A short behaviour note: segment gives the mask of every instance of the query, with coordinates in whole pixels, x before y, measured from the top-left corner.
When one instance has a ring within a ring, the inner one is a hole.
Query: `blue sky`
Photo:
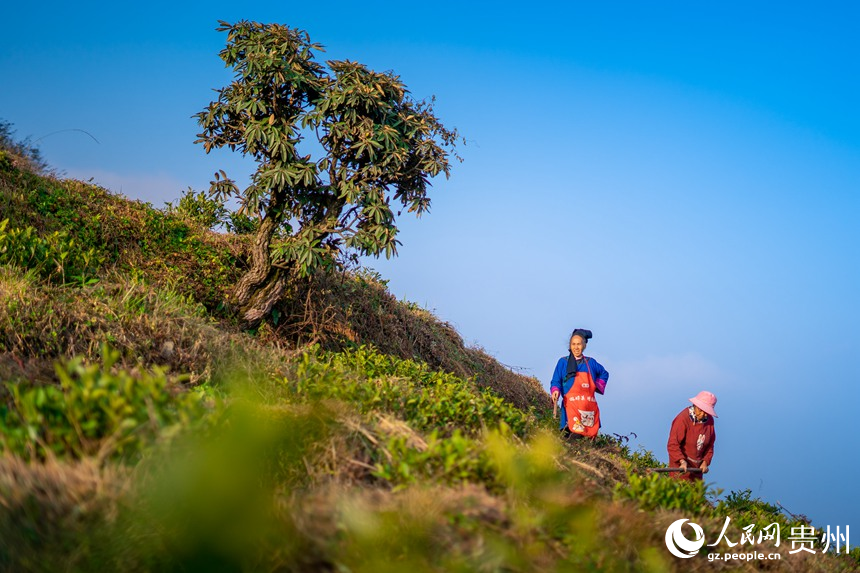
[[[450,180],[434,182],[432,212],[421,220],[403,219],[400,258],[368,262],[388,278],[394,294],[426,306],[504,363],[537,377],[546,384],[574,326],[589,328],[596,334],[587,351],[611,372],[601,409],[606,432],[629,435],[663,459],[670,420],[702,388],[718,394],[717,451],[709,479],[725,491],[751,488],[754,494],[811,517],[818,526],[860,524],[860,499],[855,494],[858,382],[858,235],[860,168],[860,47],[855,29],[858,15],[851,3],[714,3],[532,2],[526,10],[502,5],[350,3],[303,4],[259,3],[254,9],[218,1],[202,3],[151,3],[132,7],[103,3],[17,3],[4,9],[8,27],[0,38],[0,116],[37,141],[48,161],[71,177],[95,181],[131,197],[162,205],[188,187],[204,190],[216,168],[241,177],[253,166],[226,153],[208,156],[193,142],[198,129],[192,118],[231,77],[217,56],[226,38],[214,31],[217,19],[277,22],[306,29],[331,58],[347,58],[399,73],[417,98],[437,96],[437,114],[467,139]]]

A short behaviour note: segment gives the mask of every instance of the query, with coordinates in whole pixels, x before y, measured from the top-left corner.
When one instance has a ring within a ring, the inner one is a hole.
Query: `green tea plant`
[[[758,498],[752,498],[752,492],[749,488],[741,491],[732,491],[723,499],[719,501],[715,508],[715,514],[720,515],[726,515],[731,516],[733,520],[744,525],[754,523],[759,527],[763,527],[775,522],[780,524],[783,528],[793,526],[808,525],[808,520],[790,518],[783,513],[780,507],[766,502]]]
[[[317,354],[313,352],[307,353],[300,359],[294,377],[285,381],[299,396],[312,399],[336,398],[353,404],[365,413],[377,409],[396,414],[418,430],[437,430],[443,435],[452,435],[456,429],[474,435],[486,428],[504,426],[520,437],[524,436],[532,424],[531,417],[488,389],[478,389],[470,382],[449,373],[431,370],[426,364],[382,354],[371,348],[362,347],[340,353]]]
[[[465,482],[492,482],[494,473],[483,447],[479,441],[464,435],[458,430],[449,436],[442,436],[436,431],[431,432],[426,441],[426,447],[419,448],[411,445],[406,437],[396,436],[389,438],[384,446],[386,455],[380,456],[371,475],[386,480],[398,489],[424,478],[430,478],[449,484]]]
[[[620,483],[616,484],[614,494],[616,499],[628,499],[636,501],[644,510],[652,510],[660,508],[679,510],[691,514],[698,515],[710,512],[712,508],[706,498],[708,491],[703,481],[690,481],[675,479],[655,473],[640,475],[628,470],[628,484]]]
[[[427,365],[382,354],[372,348],[362,347],[338,353],[325,353],[314,347],[297,359],[292,374],[282,381],[292,398],[303,402],[318,403],[325,400],[336,400],[365,416],[368,423],[375,424],[380,413],[391,415],[406,423],[413,434],[395,433],[380,441],[368,441],[364,446],[372,468],[371,475],[398,489],[425,480],[449,484],[469,482],[494,486],[497,482],[495,470],[491,467],[481,437],[488,431],[503,435],[524,437],[534,425],[532,418],[489,390],[476,388],[471,382],[448,373],[430,370]]]
[[[662,467],[665,465],[654,456],[653,452],[640,445],[638,449],[626,456],[636,467],[643,468],[657,468]]]
[[[60,386],[25,387],[21,384],[6,383],[12,401],[0,408],[0,448],[28,459],[43,459],[49,456],[79,458],[91,455],[122,457],[134,457],[159,438],[171,435],[201,416],[205,410],[202,401],[192,392],[171,393],[165,372],[157,368],[139,375],[113,368],[120,354],[103,344],[101,364],[85,365],[79,357],[55,366]]]
[[[529,498],[539,497],[557,486],[567,487],[570,475],[560,469],[557,460],[563,453],[562,445],[553,432],[542,431],[537,433],[526,443],[514,444],[504,432],[493,431],[486,436],[487,447],[492,466],[499,476],[500,482],[518,497]],[[555,496],[550,494],[547,500]]]
[[[96,282],[95,275],[102,261],[93,248],[84,249],[64,231],[52,233],[43,237],[31,226],[24,228],[8,228],[8,219],[0,221],[0,264],[10,264],[22,267],[33,271],[41,278],[64,284],[71,282],[83,286]]]

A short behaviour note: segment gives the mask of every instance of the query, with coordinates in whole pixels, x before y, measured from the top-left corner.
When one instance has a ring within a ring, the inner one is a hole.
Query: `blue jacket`
[[[603,395],[609,378],[609,374],[602,365],[592,358],[585,356],[585,361],[578,366],[577,372],[591,372],[596,388],[596,392]],[[551,383],[551,393],[556,390],[559,391],[560,396],[563,398],[571,386],[573,377],[565,380],[568,363],[568,355],[560,358],[554,371]],[[565,409],[562,402],[560,421],[560,429],[567,427],[567,417]],[[584,362],[587,361],[588,367]]]

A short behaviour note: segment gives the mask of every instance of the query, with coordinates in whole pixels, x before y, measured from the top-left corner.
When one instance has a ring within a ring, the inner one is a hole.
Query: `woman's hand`
[[[679,465],[682,471],[682,473],[687,471],[687,464],[686,460],[680,460]]]
[[[708,473],[709,469],[707,462],[702,462],[700,469],[701,469],[703,474],[704,474]]]
[[[557,390],[553,390],[551,395],[552,399],[553,402],[557,402],[559,397],[559,391]]]

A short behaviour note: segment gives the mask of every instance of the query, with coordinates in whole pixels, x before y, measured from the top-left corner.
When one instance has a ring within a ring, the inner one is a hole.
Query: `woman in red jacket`
[[[694,405],[681,411],[672,422],[667,447],[669,458],[669,467],[681,468],[685,471],[673,474],[677,478],[691,481],[703,479],[703,474],[708,472],[710,464],[714,454],[715,432],[713,419],[717,417],[714,409],[717,399],[712,392],[702,391],[696,396],[688,400]],[[703,471],[693,473],[687,472],[687,468],[698,468]]]

